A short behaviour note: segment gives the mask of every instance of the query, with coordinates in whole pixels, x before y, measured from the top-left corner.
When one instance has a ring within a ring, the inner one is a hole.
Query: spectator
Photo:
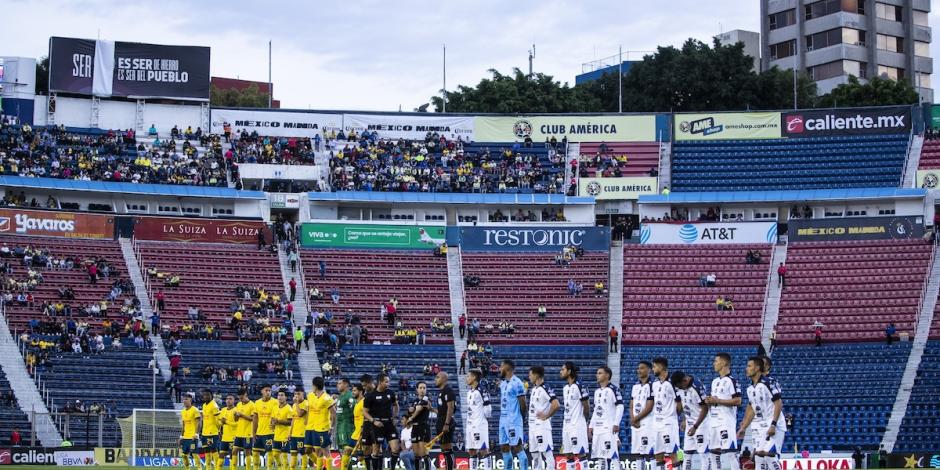
[[[893,322],[887,326],[885,330],[886,340],[887,345],[891,345],[895,340],[895,336],[897,332],[896,328]]]
[[[769,353],[772,355],[777,343],[777,335],[776,328],[773,328],[770,334],[770,349]]]
[[[458,374],[465,374],[466,372],[466,364],[468,357],[468,353],[465,349],[461,355],[460,360]]]
[[[9,441],[11,446],[20,446],[22,441],[22,437],[18,429],[19,428],[13,428],[10,437]]]
[[[576,296],[577,290],[577,285],[573,279],[569,279],[567,285],[567,287],[569,295],[573,297]]]
[[[291,268],[291,272],[295,274],[296,270],[298,259],[298,254],[296,250],[291,250],[288,255],[288,260],[290,264]]]
[[[466,329],[466,316],[462,312],[458,318],[458,323],[459,335],[462,340],[465,337]]]
[[[539,321],[542,321],[546,319],[547,315],[547,309],[545,305],[539,305],[538,310],[538,315]]]
[[[778,287],[785,288],[785,281],[787,272],[787,268],[783,262],[780,262],[777,269],[778,279]]]
[[[813,323],[814,335],[815,345],[818,347],[822,345],[822,330],[825,325],[817,320]]]
[[[166,306],[165,301],[165,295],[161,288],[159,289],[155,297],[156,297],[157,303],[157,307],[159,311],[164,311]]]
[[[331,295],[332,303],[334,304],[338,304],[340,300],[340,293],[338,287],[333,287],[331,290]]]
[[[151,124],[150,128],[148,130],[148,136],[154,136],[154,137],[158,135],[157,130],[157,129],[154,124]]]
[[[619,333],[615,327],[611,326],[609,333],[609,353],[615,353],[618,351],[619,337]]]
[[[327,264],[325,260],[320,260],[319,263],[319,270],[320,280],[325,279],[327,268]]]
[[[857,446],[852,456],[855,463],[855,468],[860,469],[864,468],[863,465],[864,455],[861,450],[861,447]]]
[[[89,280],[91,284],[96,284],[98,279],[98,266],[94,263],[90,263],[87,268],[87,272]]]
[[[603,281],[599,280],[595,283],[594,287],[595,289],[595,297],[598,297],[606,294],[607,290],[604,285]]]
[[[290,302],[294,302],[295,300],[296,293],[297,287],[297,283],[293,276],[289,282],[290,297]]]
[[[700,284],[704,287],[712,287],[716,286],[717,278],[716,274],[710,273],[705,275],[700,278]]]

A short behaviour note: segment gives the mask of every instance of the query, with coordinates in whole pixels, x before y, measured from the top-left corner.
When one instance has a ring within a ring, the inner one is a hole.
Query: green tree
[[[42,94],[47,95],[49,92],[49,56],[43,56],[36,63],[36,88],[35,92],[38,94]]]
[[[540,73],[529,76],[514,67],[512,74],[504,75],[493,69],[489,70],[493,78],[484,78],[474,87],[459,85],[456,91],[447,92],[447,111],[452,112],[481,113],[564,113],[601,111],[601,102],[587,90],[554,81],[552,76]],[[437,112],[442,112],[443,102],[440,96],[430,98]]]
[[[818,103],[820,107],[855,107],[870,106],[916,104],[919,100],[919,95],[912,85],[907,81],[876,77],[870,79],[865,83],[860,83],[857,77],[850,75],[848,83],[841,84],[828,93],[819,98]]]
[[[214,85],[210,89],[210,103],[214,106],[222,106],[252,108],[267,108],[269,104],[269,97],[267,93],[260,92],[259,87],[255,84],[251,84],[246,88],[241,90],[233,89],[220,89]]]

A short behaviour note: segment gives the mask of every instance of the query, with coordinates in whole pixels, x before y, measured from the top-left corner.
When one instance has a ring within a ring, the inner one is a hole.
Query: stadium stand
[[[681,344],[735,343],[740,344],[755,344],[759,341],[763,305],[768,278],[771,249],[769,245],[724,245],[702,246],[660,245],[626,245],[624,256],[624,323],[621,338],[624,343],[642,343],[673,342]],[[748,251],[759,250],[764,261],[760,264],[748,264],[746,260]],[[715,301],[720,297],[732,300],[733,310],[719,310]],[[716,275],[716,284],[711,287],[702,286],[702,278],[710,274]]]
[[[893,322],[899,332],[912,335],[933,246],[920,239],[909,240],[857,241],[849,242],[797,242],[790,245],[787,258],[787,281],[782,293],[777,331],[779,342],[810,342],[814,340],[814,325],[820,321],[824,341],[883,340],[885,327]]]
[[[650,176],[652,171],[658,172],[660,152],[660,144],[656,142],[620,142],[608,143],[580,143],[580,162],[579,173],[581,177]]]
[[[479,319],[480,329],[476,332],[478,341],[502,344],[521,343],[582,344],[606,341],[607,322],[609,254],[605,252],[588,252],[578,257],[567,266],[560,265],[552,259],[561,255],[552,253],[484,253],[462,252],[462,261],[465,280],[469,277],[479,277],[479,286],[465,286],[468,326]],[[584,288],[579,295],[570,295],[568,288],[570,279]],[[538,313],[540,305],[547,308],[545,319],[540,319]],[[596,282],[603,283],[602,292],[598,293],[595,289]],[[503,323],[509,323],[513,330],[500,328]]]
[[[894,450],[898,452],[935,452],[940,446],[940,411],[937,406],[937,390],[940,390],[940,341],[929,341],[923,354],[907,409]]]
[[[731,191],[878,187],[896,187],[900,183],[910,137],[906,134],[888,135],[871,135],[837,136],[767,140],[731,140],[694,142],[678,141],[674,144],[671,171],[672,191]]]
[[[8,443],[7,440],[12,434],[13,430],[17,430],[20,434],[24,445],[29,443],[31,438],[31,426],[26,414],[20,410],[10,384],[2,370],[0,370],[0,434],[4,443]]]
[[[183,392],[198,392],[204,388],[210,388],[216,395],[224,398],[225,394],[236,394],[240,386],[246,386],[255,397],[260,391],[251,390],[250,384],[257,388],[261,384],[283,385],[303,388],[300,372],[297,365],[296,354],[286,349],[271,350],[270,343],[251,341],[183,340],[178,349],[182,357],[181,365],[189,369],[189,373],[183,376]],[[239,370],[252,369],[251,381],[238,380]],[[225,368],[224,381],[218,372]]]
[[[232,144],[232,157],[236,163],[290,164],[314,165],[314,152],[313,143],[310,138],[260,136],[255,132],[249,133],[244,130]]]
[[[933,169],[940,168],[940,140],[936,139],[931,140],[925,140],[921,152],[918,169]]]

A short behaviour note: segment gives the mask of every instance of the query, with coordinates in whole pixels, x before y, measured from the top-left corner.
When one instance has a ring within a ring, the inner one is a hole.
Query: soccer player
[[[278,408],[278,403],[276,399],[272,399],[271,394],[271,386],[268,384],[262,384],[261,389],[262,398],[254,401],[254,408],[252,430],[253,439],[252,446],[252,457],[255,469],[261,470],[262,455],[266,456],[273,449],[273,438],[274,430],[272,427],[272,419]],[[271,464],[269,458],[266,465],[270,470]]]
[[[755,460],[756,468],[763,470],[780,470],[779,454],[782,448],[786,430],[786,423],[782,416],[782,398],[779,391],[775,391],[768,378],[763,376],[764,368],[766,364],[761,357],[750,357],[746,370],[746,374],[750,380],[750,384],[747,389],[749,404],[740,428],[738,438],[742,438],[745,431],[753,423],[756,429],[755,450]]]
[[[567,361],[561,366],[560,377],[566,381],[563,390],[564,419],[562,435],[561,451],[566,460],[566,470],[576,470],[575,458],[584,461],[587,457],[589,446],[587,438],[587,420],[590,415],[589,397],[587,389],[582,386],[578,380],[579,369],[572,361]]]
[[[514,375],[514,361],[504,358],[499,369],[501,380],[499,384],[501,402],[499,424],[499,442],[501,449],[504,469],[513,468],[513,454],[518,458],[520,470],[528,470],[528,460],[523,445],[523,421],[522,410],[526,409],[525,387],[520,379]]]
[[[555,461],[553,453],[553,439],[551,417],[561,407],[553,391],[545,385],[544,374],[544,366],[534,366],[529,369],[530,394],[528,415],[529,435],[529,450],[532,454],[533,470],[555,470]]]
[[[737,454],[736,427],[736,411],[742,400],[740,386],[731,374],[731,355],[720,351],[713,360],[713,369],[720,375],[712,381],[709,395],[705,401],[709,406],[708,426],[709,430],[706,441],[711,452],[711,470],[721,470],[722,455],[728,460],[731,470],[741,470]]]
[[[353,413],[354,429],[347,446],[352,447],[353,451],[357,447],[363,448],[362,444],[358,444],[361,440],[364,433],[364,412],[363,414],[365,390],[363,384],[357,384],[352,386],[352,396],[357,401],[353,409]],[[363,454],[370,456],[366,458],[367,470],[371,464],[371,443],[368,452],[361,450]],[[351,459],[352,452],[341,470],[349,470],[349,466]]]
[[[290,434],[288,449],[289,453],[288,464],[288,468],[292,470],[296,468],[297,463],[301,463],[301,469],[306,470],[308,462],[308,457],[304,450],[306,423],[307,419],[306,415],[308,406],[303,390],[295,390],[292,400],[293,402],[292,406],[294,414]]]
[[[233,445],[236,438],[238,426],[238,419],[235,415],[235,396],[231,394],[227,394],[225,402],[225,407],[220,410],[219,417],[219,421],[222,431],[217,467],[221,469],[224,463],[225,458],[229,456],[229,470],[234,470],[236,467],[236,457],[233,453]]]
[[[595,468],[601,470],[620,470],[620,464],[618,452],[619,443],[618,436],[624,411],[624,406],[621,394],[618,388],[610,382],[612,373],[609,367],[601,366],[596,373],[596,378],[598,387],[594,394],[594,410],[588,428],[588,435],[592,440],[592,458],[598,460],[598,464]]]
[[[198,454],[199,438],[198,431],[201,418],[199,410],[193,406],[193,400],[191,394],[187,393],[182,396],[183,405],[183,409],[181,413],[182,427],[182,433],[180,437],[180,446],[182,451],[183,457],[184,468],[190,469],[190,457],[194,460],[195,466],[198,470],[202,468],[202,464]]]
[[[646,468],[654,450],[652,444],[653,420],[651,416],[654,400],[650,378],[653,365],[648,361],[640,361],[637,365],[637,382],[632,386],[630,407],[631,443],[631,454],[638,459],[642,459],[644,463],[643,468]]]
[[[241,453],[244,453],[244,458],[246,470],[252,470],[254,467],[251,451],[253,440],[253,428],[254,402],[249,399],[247,390],[243,389],[239,391],[239,401],[236,405],[234,415],[237,421],[235,439],[231,456],[231,460],[236,462],[235,466],[237,467],[237,461]]]
[[[218,460],[219,438],[220,427],[219,420],[220,411],[218,406],[210,389],[205,389],[201,392],[203,404],[201,412],[202,416],[202,426],[201,443],[202,449],[205,454],[205,466],[207,470],[212,466],[215,466],[216,470],[221,470],[221,464]]]
[[[488,455],[489,450],[488,419],[493,415],[489,396],[479,388],[483,373],[478,369],[471,369],[466,377],[466,382],[469,387],[467,398],[467,428],[465,432],[466,447],[470,456],[470,470],[477,470],[479,466],[479,460],[482,459],[483,470],[490,470],[490,461]]]
[[[384,460],[380,453],[381,445],[385,442],[388,446],[391,454],[390,469],[395,470],[399,461],[400,443],[396,422],[400,412],[396,394],[388,389],[389,379],[385,373],[377,375],[375,390],[366,394],[363,410],[364,419],[372,423],[372,430],[375,443],[372,456],[373,464],[372,470],[383,470]]]
[[[670,380],[668,369],[668,360],[663,357],[658,357],[653,360],[653,372],[655,377],[652,384],[654,402],[653,417],[655,456],[658,468],[664,469],[666,456],[670,458],[671,462],[675,462],[679,444],[678,415],[680,404],[680,400]]]
[[[321,377],[313,377],[312,382],[312,392],[308,393],[307,400],[308,407],[305,444],[305,450],[309,455],[315,469],[323,468],[331,470],[332,466],[332,457],[330,453],[330,434],[335,417],[335,403],[331,395],[325,391],[325,380]]]
[[[409,414],[404,419],[402,425],[404,428],[411,427],[411,439],[415,460],[417,470],[432,470],[430,460],[426,446],[431,441],[431,435],[430,426],[428,421],[431,407],[430,400],[427,394],[427,385],[425,381],[421,381],[416,384],[416,396],[415,403],[409,407]]]
[[[351,438],[354,428],[354,422],[353,409],[357,401],[354,397],[351,389],[349,380],[345,378],[341,378],[337,384],[337,389],[339,395],[336,401],[335,409],[336,415],[336,447],[342,451],[341,462],[341,469],[345,469],[349,463],[355,443]]]
[[[278,469],[283,470],[286,468],[286,454],[289,453],[289,442],[294,416],[293,407],[287,401],[287,394],[286,390],[282,389],[277,392],[277,399],[278,407],[272,417],[272,422],[274,429],[273,459]]]
[[[772,361],[770,357],[766,356],[759,356],[762,358],[764,367],[762,375],[767,381],[767,383],[773,394],[782,395],[782,391],[779,382],[774,377],[770,375],[770,370],[772,366]],[[753,441],[757,443],[758,435],[758,427],[753,422],[749,430]]]
[[[373,460],[373,454],[380,454],[380,447],[377,445],[371,420],[364,419],[359,439],[359,444],[364,457],[366,470],[378,470],[379,468]],[[375,386],[372,376],[368,374],[365,374],[360,377],[360,384],[362,385],[363,393],[362,399],[364,408],[364,401],[366,396],[375,390]]]
[[[440,438],[439,442],[445,461],[446,470],[454,470],[453,439],[455,428],[454,418],[456,407],[456,395],[449,385],[449,377],[446,372],[440,371],[435,378],[435,383],[439,390],[436,414],[436,428]]]
[[[681,371],[676,371],[671,374],[671,381],[681,401],[681,408],[685,423],[685,435],[683,448],[684,456],[683,470],[693,470],[693,457],[697,455],[700,469],[704,470],[708,467],[705,454],[707,449],[705,431],[708,427],[705,423],[708,413],[708,406],[704,401],[707,393],[701,381]]]

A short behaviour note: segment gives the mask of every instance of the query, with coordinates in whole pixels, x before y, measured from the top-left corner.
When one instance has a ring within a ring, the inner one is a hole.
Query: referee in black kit
[[[453,440],[455,424],[454,418],[456,403],[456,396],[449,384],[449,377],[447,373],[442,371],[438,373],[435,379],[435,384],[440,390],[437,402],[436,423],[437,431],[440,436],[440,442],[441,451],[445,459],[446,470],[454,470]]]
[[[390,469],[396,469],[399,459],[400,441],[397,429],[397,422],[399,414],[399,407],[396,394],[388,389],[389,379],[386,374],[379,374],[376,379],[376,386],[375,390],[366,394],[363,406],[363,413],[364,421],[372,424],[372,433],[375,440],[372,456],[372,470],[382,470],[384,462],[381,452],[382,442],[387,443],[391,452]]]

